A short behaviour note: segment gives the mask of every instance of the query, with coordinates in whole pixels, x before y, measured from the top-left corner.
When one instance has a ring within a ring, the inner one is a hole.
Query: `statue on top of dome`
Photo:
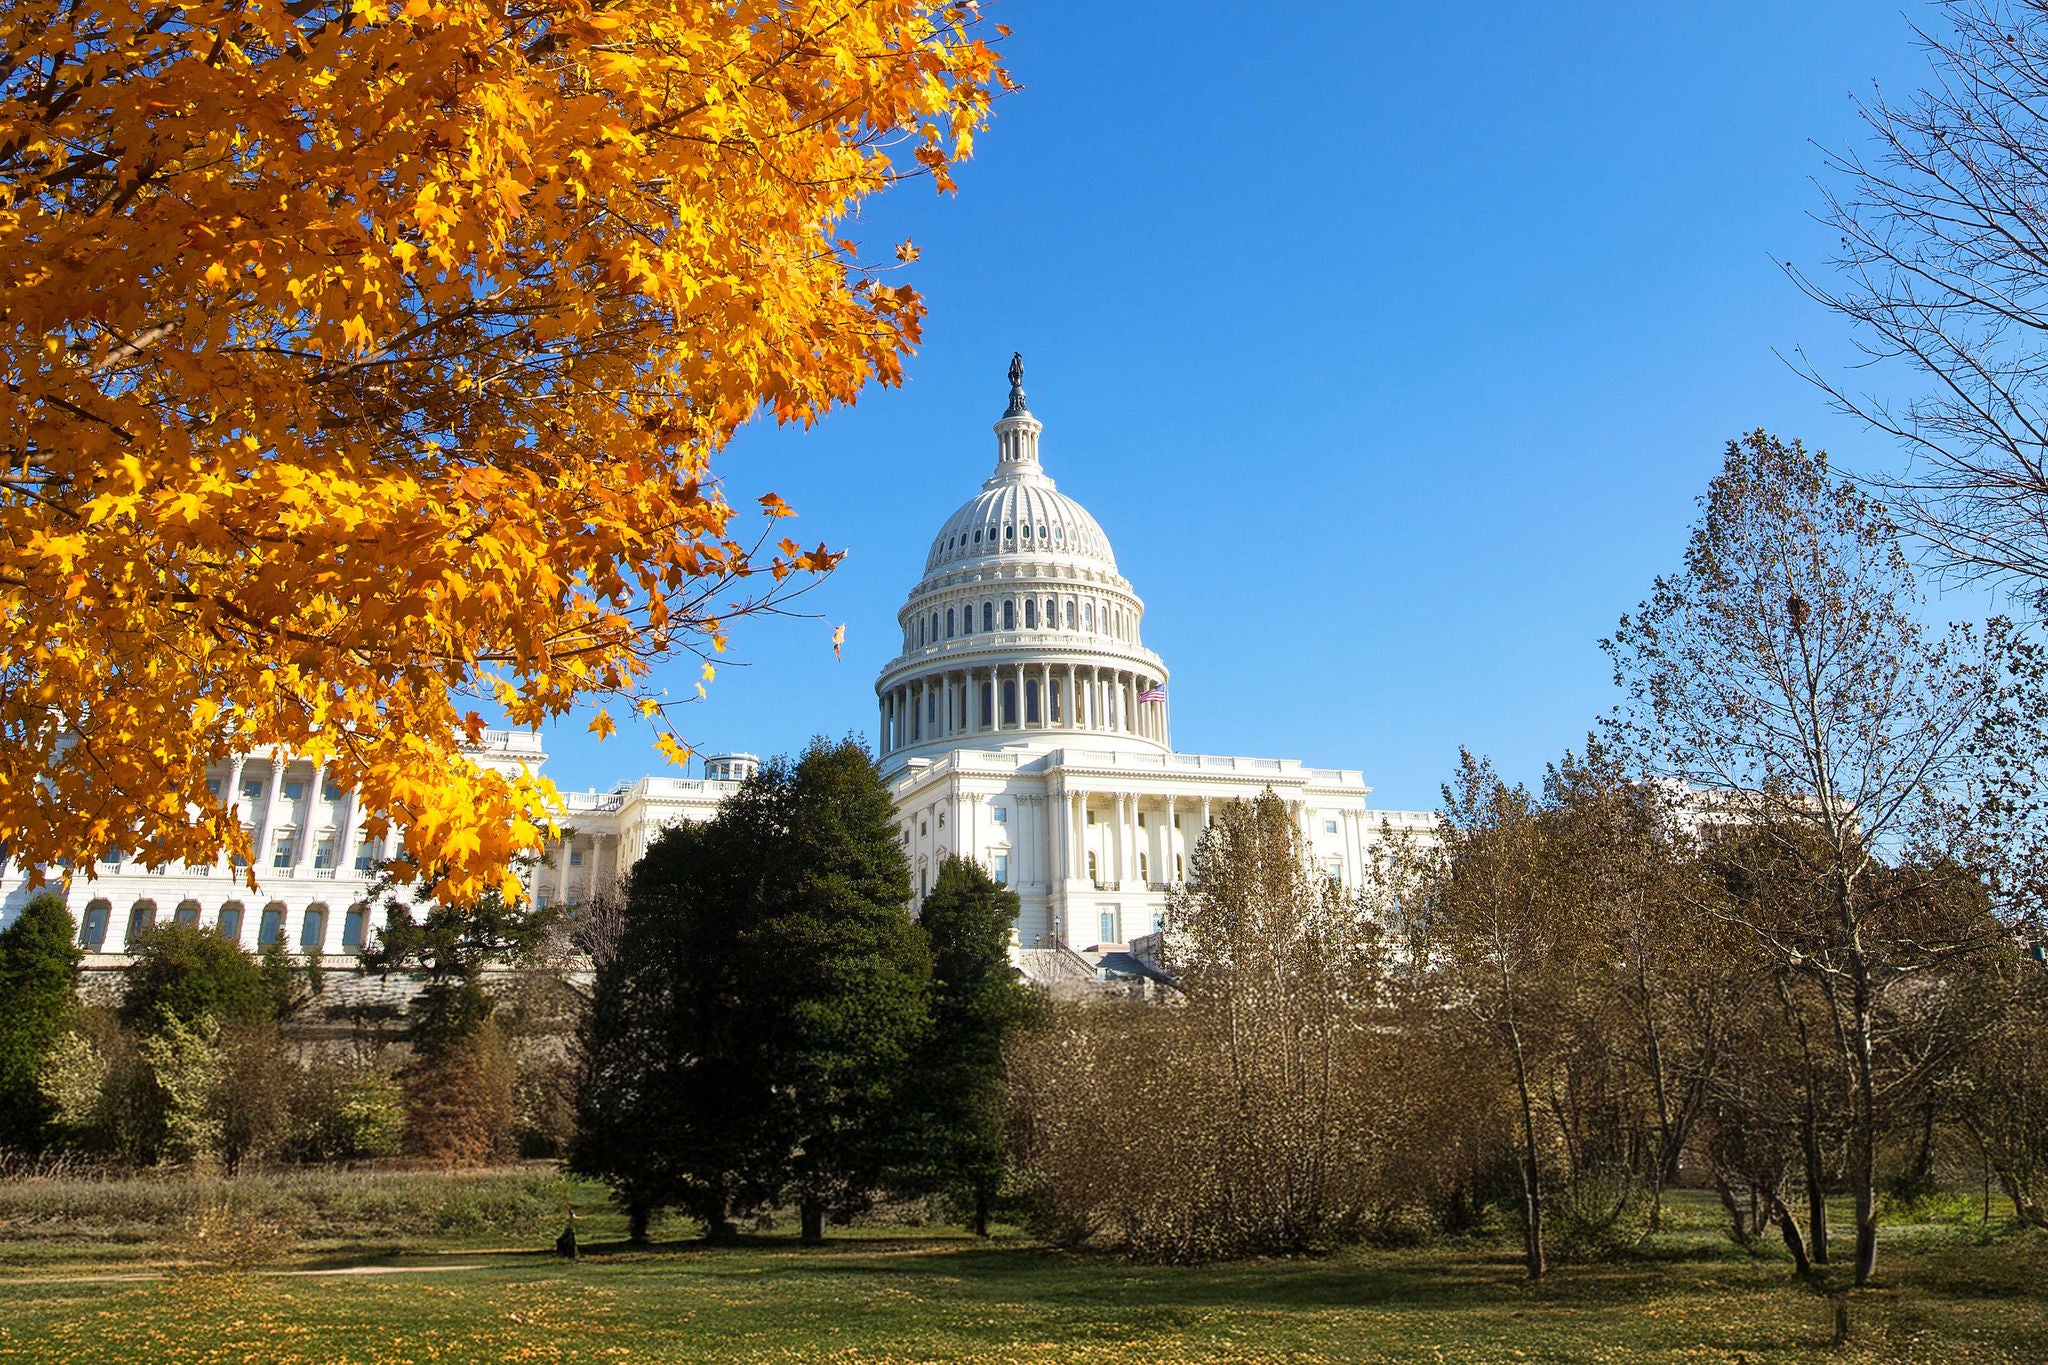
[[[1022,383],[1024,368],[1020,352],[1014,352],[1007,372],[1011,387],[1006,417],[1026,414],[1028,412]]]

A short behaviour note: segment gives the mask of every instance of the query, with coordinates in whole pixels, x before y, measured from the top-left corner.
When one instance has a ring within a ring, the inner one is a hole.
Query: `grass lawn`
[[[278,1265],[236,1270],[191,1266],[192,1229],[153,1241],[144,1220],[77,1236],[46,1206],[31,1218],[0,1189],[0,1362],[394,1362],[631,1361],[780,1362],[1038,1361],[1743,1362],[2048,1362],[2048,1237],[2011,1234],[1981,1240],[1965,1225],[1893,1228],[1884,1249],[1883,1284],[1853,1298],[1851,1342],[1831,1348],[1827,1304],[1788,1283],[1783,1261],[1733,1254],[1694,1226],[1669,1235],[1651,1260],[1561,1268],[1539,1289],[1524,1284],[1511,1247],[1485,1244],[1351,1252],[1321,1260],[1168,1269],[1055,1252],[1016,1237],[981,1243],[941,1229],[853,1228],[812,1249],[770,1234],[721,1250],[678,1241],[642,1251],[603,1241],[575,1265],[524,1250],[537,1238],[490,1217],[539,1219],[540,1195],[483,1181],[458,1191],[457,1202],[484,1214],[430,1217],[419,1235],[362,1234],[341,1212],[377,1204],[375,1183],[328,1200],[328,1222],[277,1253]],[[409,1219],[425,1207],[425,1186],[392,1196]],[[229,1220],[206,1229],[216,1243],[257,1227]],[[585,1234],[616,1235],[610,1215],[596,1216]]]

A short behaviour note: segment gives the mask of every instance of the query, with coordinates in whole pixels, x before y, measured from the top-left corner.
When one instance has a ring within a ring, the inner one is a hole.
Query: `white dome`
[[[1114,572],[1116,561],[1106,536],[1092,515],[1075,500],[1057,491],[1052,480],[1044,475],[1006,468],[988,481],[978,495],[955,511],[944,523],[929,551],[925,572],[966,561],[1006,556],[1038,559],[1068,557],[1089,559]]]

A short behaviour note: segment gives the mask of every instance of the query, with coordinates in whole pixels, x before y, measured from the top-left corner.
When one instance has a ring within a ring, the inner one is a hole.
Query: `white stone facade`
[[[1179,754],[1171,748],[1166,666],[1140,639],[1144,605],[1119,568],[1103,528],[1045,474],[1038,456],[1042,426],[1027,408],[1016,361],[1008,409],[996,424],[997,465],[978,493],[944,522],[899,617],[904,649],[878,676],[878,758],[895,800],[916,895],[921,899],[948,853],[975,858],[1020,895],[1019,950],[1103,949],[1154,933],[1171,887],[1184,879],[1197,841],[1220,803],[1273,791],[1292,805],[1316,862],[1347,887],[1362,884],[1381,826],[1427,831],[1432,815],[1371,809],[1362,772],[1283,759]],[[257,891],[230,865],[149,869],[108,862],[54,884],[81,922],[81,940],[97,965],[117,965],[134,932],[171,919],[224,931],[253,950],[276,940],[294,952],[353,955],[377,928],[366,901],[384,847],[364,836],[362,811],[312,763],[264,751],[225,767],[212,779],[236,794],[257,855]],[[748,753],[708,758],[703,780],[648,775],[604,793],[565,793],[564,834],[527,880],[540,904],[575,904],[614,885],[667,825],[706,818],[758,765]],[[547,756],[535,734],[491,731],[475,756],[507,770],[540,770]],[[10,921],[30,895],[24,869],[0,864],[0,925]]]

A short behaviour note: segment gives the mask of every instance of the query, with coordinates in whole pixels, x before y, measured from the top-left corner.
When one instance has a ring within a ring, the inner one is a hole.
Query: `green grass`
[[[529,1173],[451,1181],[444,1177],[356,1177],[341,1191],[302,1178],[257,1187],[251,1208],[325,1207],[327,1221],[287,1249],[282,1267],[233,1271],[190,1267],[190,1226],[128,1218],[129,1241],[29,1251],[18,1209],[31,1200],[0,1191],[0,1362],[512,1362],[516,1361],[839,1362],[1741,1362],[2048,1362],[2048,1237],[1986,1234],[1967,1221],[1889,1229],[1880,1286],[1853,1296],[1851,1343],[1833,1349],[1826,1302],[1789,1282],[1782,1260],[1738,1254],[1714,1238],[1706,1209],[1684,1201],[1652,1258],[1558,1269],[1540,1288],[1524,1283],[1511,1247],[1490,1243],[1349,1252],[1323,1259],[1171,1269],[1053,1252],[1014,1235],[983,1244],[944,1229],[853,1227],[814,1249],[773,1234],[720,1250],[678,1241],[641,1251],[601,1240],[579,1264],[506,1248],[551,1242],[558,1213],[513,1228],[542,1187],[559,1199],[560,1179]],[[431,1210],[448,1202],[504,1212],[507,1223],[412,1233],[343,1228],[335,1208]],[[426,1273],[312,1276],[284,1272],[367,1264]],[[617,1235],[612,1214],[587,1217],[585,1238]],[[109,1201],[126,1207],[144,1195],[114,1187]],[[141,1282],[107,1278],[122,1273],[161,1275]]]

